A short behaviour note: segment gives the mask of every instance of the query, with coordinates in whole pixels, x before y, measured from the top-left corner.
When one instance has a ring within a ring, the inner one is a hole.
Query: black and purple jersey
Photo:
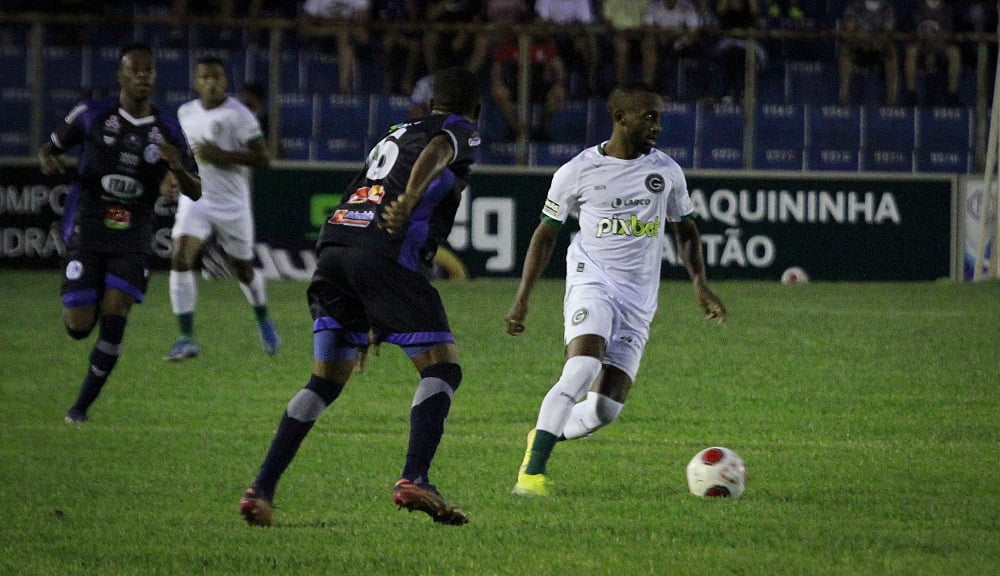
[[[461,198],[461,194],[467,183],[474,153],[480,142],[477,126],[463,117],[452,114],[434,114],[391,127],[388,134],[374,146],[368,155],[365,166],[348,187],[339,204],[322,228],[317,245],[318,249],[331,244],[353,246],[377,252],[411,270],[418,270],[423,262],[432,257],[438,246],[449,235]],[[420,202],[413,210],[407,228],[391,235],[377,226],[382,210],[404,192],[415,162],[430,140],[438,134],[445,134],[451,139],[455,155],[448,166],[428,187]]]
[[[160,194],[160,185],[168,169],[167,163],[160,158],[159,143],[166,141],[179,149],[183,155],[185,167],[194,174],[197,169],[177,119],[154,110],[150,116],[134,118],[119,107],[119,99],[115,98],[82,101],[71,110],[64,121],[49,137],[56,153],[63,153],[79,145],[81,149],[78,165],[78,177],[67,198],[63,222],[63,237],[67,242],[76,232],[78,241],[90,249],[112,252],[149,251],[153,229],[154,206]]]

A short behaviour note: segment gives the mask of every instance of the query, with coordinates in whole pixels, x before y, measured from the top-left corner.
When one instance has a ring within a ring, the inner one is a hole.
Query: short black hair
[[[630,98],[637,93],[643,92],[654,94],[658,94],[657,90],[649,83],[636,81],[622,82],[614,88],[608,98],[608,107],[613,113],[616,108],[622,108],[625,104],[625,100]]]
[[[479,82],[477,76],[466,68],[460,67],[451,67],[442,69],[434,73],[433,102],[434,108],[438,110],[460,114],[474,115],[478,109],[480,104]]]
[[[119,53],[119,60],[123,59],[128,53],[135,51],[141,51],[145,52],[151,56],[154,54],[151,48],[148,44],[141,42],[135,42],[127,45],[122,48]]]
[[[213,54],[209,54],[202,56],[197,60],[196,65],[217,65],[221,67],[225,68],[224,63],[221,58]]]

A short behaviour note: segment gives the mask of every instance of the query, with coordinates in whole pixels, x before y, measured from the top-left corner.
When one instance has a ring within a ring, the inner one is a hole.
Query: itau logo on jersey
[[[664,191],[665,187],[665,179],[659,174],[654,173],[647,176],[645,180],[645,186],[648,191],[654,194],[658,194]]]

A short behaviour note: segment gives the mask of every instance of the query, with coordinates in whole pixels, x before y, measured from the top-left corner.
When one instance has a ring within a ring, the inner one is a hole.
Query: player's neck
[[[119,99],[119,104],[122,109],[134,118],[141,118],[152,114],[152,106],[151,101],[147,98],[130,98],[123,94]]]
[[[625,160],[630,160],[635,159],[643,155],[643,152],[628,146],[623,143],[612,138],[606,142],[601,147],[601,151],[604,155]]]

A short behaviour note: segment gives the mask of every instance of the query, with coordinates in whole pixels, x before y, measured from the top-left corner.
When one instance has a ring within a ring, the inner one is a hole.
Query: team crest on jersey
[[[147,141],[154,143],[159,143],[163,141],[163,136],[158,127],[154,125],[147,135]]]
[[[590,312],[585,308],[581,308],[574,312],[571,318],[571,323],[575,326],[580,324],[586,320]]]
[[[647,176],[645,182],[646,189],[653,194],[658,194],[664,191],[665,187],[665,181],[662,175],[653,173]]]
[[[213,120],[210,126],[210,130],[213,135],[218,135],[222,133],[222,123],[217,120]]]
[[[104,130],[110,133],[115,134],[119,134],[121,126],[119,117],[116,115],[112,115],[105,120],[104,125]],[[73,116],[73,112],[72,111],[69,116]],[[74,112],[77,110],[74,108]]]
[[[143,155],[143,157],[147,163],[152,164],[156,163],[160,158],[159,146],[156,144],[150,144],[146,146]]]
[[[124,143],[127,148],[131,150],[139,150],[142,145],[139,136],[133,133],[127,133],[124,138]]]

